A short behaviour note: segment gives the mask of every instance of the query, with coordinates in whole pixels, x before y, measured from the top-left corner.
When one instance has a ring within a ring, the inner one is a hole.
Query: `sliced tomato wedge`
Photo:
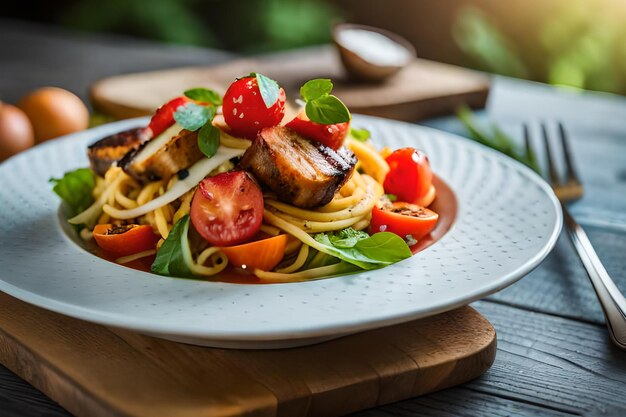
[[[288,239],[286,233],[276,236],[235,246],[221,247],[220,251],[228,257],[230,263],[249,270],[257,269],[268,271],[274,268],[284,257],[285,249]]]
[[[93,231],[94,238],[96,242],[102,249],[115,256],[121,257],[141,252],[155,248],[156,244],[161,237],[155,233],[150,225],[138,225],[134,224],[122,226],[117,226],[110,224],[97,224]]]
[[[201,181],[192,201],[190,213],[192,224],[202,237],[215,246],[229,246],[242,243],[250,239],[259,231],[263,217],[263,198],[261,190],[245,171],[236,171],[219,174]]]
[[[430,233],[434,228],[438,220],[438,214],[431,210],[417,205],[404,202],[395,202],[391,204],[385,204],[381,206],[375,206],[372,211],[372,216],[370,226],[371,233],[383,232],[384,231],[391,232],[407,240],[419,240]]]
[[[425,196],[429,191],[432,184],[432,174],[427,156],[423,152],[413,148],[401,148],[391,153],[386,159],[390,169],[385,178],[383,185],[385,192],[396,195],[399,201],[403,201],[415,204],[419,204],[421,198]]]
[[[148,126],[152,132],[152,137],[156,137],[162,133],[175,123],[174,114],[178,107],[190,101],[187,97],[182,96],[173,99],[156,110],[155,114],[152,117]]]
[[[292,120],[285,125],[306,138],[317,141],[335,150],[339,149],[343,144],[350,127],[350,122],[339,123],[327,125],[310,121],[303,110]]]

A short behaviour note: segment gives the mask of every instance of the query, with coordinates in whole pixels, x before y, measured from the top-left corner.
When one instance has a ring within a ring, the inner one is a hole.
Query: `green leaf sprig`
[[[351,228],[347,228],[340,231],[329,233],[319,233],[314,236],[317,243],[324,246],[325,252],[342,260],[366,270],[375,269],[391,264],[410,257],[411,252],[405,241],[395,234],[388,232],[380,232],[370,236],[366,233],[362,231],[358,231]]]
[[[188,239],[188,233],[190,221],[189,214],[179,220],[174,226],[158,251],[155,259],[151,267],[151,272],[162,275],[181,277],[192,277],[193,275],[189,265],[190,251]]]
[[[371,132],[370,134],[369,130],[363,128],[361,129],[354,128],[350,128],[350,134],[352,138],[361,142],[366,142],[371,136]]]
[[[222,104],[222,99],[221,95],[214,91],[206,88],[193,88],[185,91],[184,95],[189,98],[196,101],[213,105],[218,106]]]
[[[308,118],[315,123],[326,124],[332,124],[349,122],[351,119],[351,115],[347,107],[340,99],[335,96],[330,94],[333,88],[333,85],[330,79],[313,79],[308,81],[301,87],[300,92],[301,97],[306,103],[305,108],[305,112]]]
[[[496,125],[491,125],[491,131],[488,131],[484,128],[479,126],[475,120],[471,111],[466,105],[457,110],[457,117],[462,123],[468,132],[471,139],[486,146],[496,150],[526,165],[538,173],[542,173],[541,172],[536,156],[532,150],[517,147],[514,140],[505,133]]]
[[[258,87],[265,105],[268,108],[272,107],[278,100],[280,95],[280,87],[276,81],[259,73],[252,72],[246,77],[256,78]]]
[[[193,132],[204,126],[211,118],[211,107],[197,104],[192,102],[190,102],[178,107],[174,113],[174,120],[185,129]]]
[[[48,181],[53,184],[53,191],[66,203],[70,210],[71,217],[86,210],[93,202],[93,189],[95,186],[95,174],[88,168],[80,168],[73,171],[65,173],[62,179],[52,178]]]
[[[185,129],[192,131],[199,130],[198,135],[198,147],[207,158],[211,158],[216,153],[220,143],[220,139],[219,130],[212,123],[217,111],[216,107],[222,104],[222,99],[220,95],[214,91],[204,88],[195,88],[184,91],[184,95],[195,101],[205,103],[205,105],[190,102],[178,107],[174,113],[174,120]]]

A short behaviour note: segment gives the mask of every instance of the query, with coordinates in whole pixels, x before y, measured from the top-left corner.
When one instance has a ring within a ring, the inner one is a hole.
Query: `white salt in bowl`
[[[351,24],[337,24],[333,30],[333,40],[338,49],[343,64],[350,75],[356,79],[364,81],[381,81],[391,76],[410,63],[416,58],[416,51],[410,42],[398,35],[385,30],[363,25]]]

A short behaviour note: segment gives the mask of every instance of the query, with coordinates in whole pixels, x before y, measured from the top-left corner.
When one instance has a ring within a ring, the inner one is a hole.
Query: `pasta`
[[[265,215],[261,230],[272,237],[284,232],[292,237],[285,251],[285,256],[296,254],[292,262],[288,265],[278,268],[274,272],[255,270],[255,275],[263,281],[293,281],[316,278],[338,273],[346,268],[338,265],[327,265],[309,269],[303,269],[312,248],[319,251],[310,264],[314,265],[324,254],[322,248],[311,235],[316,233],[336,231],[351,227],[359,230],[367,227],[372,208],[383,194],[382,185],[368,174],[362,174],[356,171],[329,203],[316,209],[302,209],[280,201],[272,195],[265,196]],[[97,223],[111,223],[117,225],[132,223],[151,225],[162,237],[156,248],[161,246],[176,223],[189,212],[195,188],[191,190],[172,202],[161,206],[135,219],[115,219],[115,211],[140,207],[161,196],[177,183],[175,177],[169,181],[155,181],[142,185],[117,167],[111,167],[94,190],[94,199],[107,198]],[[203,276],[211,276],[221,273],[228,265],[228,258],[215,247],[209,247],[198,253],[192,263],[192,273]],[[368,146],[359,147],[359,152],[365,161],[375,161],[363,164],[364,170],[380,178],[385,167],[375,155],[376,151]],[[251,141],[222,134],[221,141],[223,146],[247,148]],[[140,253],[116,259],[117,263],[127,263],[140,258],[153,255],[155,251],[145,251]],[[213,174],[232,168],[227,164],[214,170]],[[90,239],[92,234],[86,233],[83,238]]]

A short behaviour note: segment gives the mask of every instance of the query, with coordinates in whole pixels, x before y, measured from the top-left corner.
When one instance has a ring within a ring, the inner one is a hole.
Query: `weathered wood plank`
[[[39,417],[44,415],[48,417],[71,417],[71,415],[52,400],[43,394],[35,388],[6,368],[0,364],[0,410],[2,410],[2,415],[8,417]]]
[[[493,367],[481,377],[465,385],[438,393],[357,414],[364,417],[383,416],[454,416],[460,415],[483,416],[535,415],[541,416],[590,415],[626,416],[626,354],[612,346],[603,327],[545,314],[529,312],[524,310],[487,301],[472,304],[493,323],[498,330],[498,353]]]
[[[358,414],[359,417],[412,417],[416,416],[427,417],[456,417],[460,416],[485,417],[531,416],[544,417],[563,417],[575,415],[564,411],[548,409],[538,405],[526,402],[475,391],[471,387],[471,383],[465,386],[444,391],[414,400],[401,402],[384,407],[369,410]]]
[[[592,287],[579,259],[567,236],[562,234],[555,248],[541,266],[517,283],[503,291],[494,295],[490,298],[497,301],[537,311],[594,322],[600,324],[604,323],[604,317]],[[622,291],[626,293],[626,264],[624,260],[626,252],[626,234],[618,233],[588,226],[586,229],[590,238],[606,268]]]
[[[555,409],[590,412],[603,411],[604,407],[615,407],[623,409],[626,415],[626,355],[610,343],[606,330],[601,326],[528,311],[484,301],[475,304],[478,310],[491,320],[498,330],[498,354],[496,362],[492,368],[484,377],[471,384],[472,388],[482,392],[522,399]]]

